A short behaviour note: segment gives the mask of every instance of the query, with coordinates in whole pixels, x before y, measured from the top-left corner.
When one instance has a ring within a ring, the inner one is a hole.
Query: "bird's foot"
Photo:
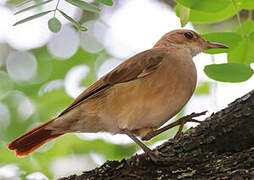
[[[156,130],[148,132],[142,139],[143,140],[147,141],[160,134],[170,129],[179,125],[180,125],[179,129],[177,133],[174,138],[175,140],[180,138],[182,133],[183,126],[188,122],[194,122],[198,123],[203,124],[204,122],[194,119],[194,117],[199,117],[197,116],[205,115],[207,111],[203,111],[205,112],[197,113],[193,113],[189,115],[185,116],[174,122],[169,124],[166,126]]]
[[[188,122],[192,122],[199,123],[201,124],[205,122],[198,120],[197,120],[193,118],[198,117],[206,114],[208,112],[206,111],[202,111],[204,112],[197,113],[193,113],[189,115],[187,115],[183,117],[176,121],[179,121],[181,126],[181,124],[186,124]]]
[[[182,131],[185,124],[189,122],[193,122],[202,124],[205,122],[198,120],[194,119],[194,117],[199,117],[197,116],[205,115],[207,111],[204,111],[200,113],[193,113],[189,115],[183,117],[176,121],[179,122],[180,126],[176,134],[173,139],[176,141],[177,140],[181,138],[179,137],[181,137],[183,133]]]
[[[153,151],[150,151],[146,153],[149,157],[151,161],[152,160],[155,164],[160,164],[158,165],[165,164],[174,163],[174,162],[183,160],[182,158],[178,158],[174,157],[173,159],[173,157],[169,157],[165,154],[162,153],[157,150]]]

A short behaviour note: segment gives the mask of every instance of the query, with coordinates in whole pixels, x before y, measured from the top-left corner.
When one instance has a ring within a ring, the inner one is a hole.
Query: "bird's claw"
[[[147,153],[150,159],[156,164],[160,164],[160,165],[164,163],[169,164],[167,163],[171,163],[177,161],[183,160],[182,158],[168,157],[168,155],[162,153],[157,150],[153,151],[152,151],[148,153]]]
[[[190,122],[201,123],[199,124],[204,124],[205,122],[198,120],[194,119],[194,117],[199,117],[197,116],[205,115],[207,111],[204,111],[200,113],[193,113],[189,115],[183,117],[178,120],[180,122],[180,126],[176,134],[173,139],[174,139],[174,141],[178,140],[182,136],[183,132],[182,134],[183,127],[186,123]]]

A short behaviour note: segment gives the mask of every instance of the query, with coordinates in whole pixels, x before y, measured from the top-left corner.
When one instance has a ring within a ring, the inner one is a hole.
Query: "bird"
[[[139,53],[129,58],[121,64],[95,82],[81,93],[71,104],[56,117],[33,129],[8,144],[8,148],[15,151],[17,157],[26,156],[44,144],[54,139],[67,133],[76,132],[85,133],[108,132],[112,134],[124,134],[128,136],[154,161],[162,159],[142,142],[142,140],[148,140],[162,132],[160,127],[181,110],[192,96],[196,87],[197,79],[197,73],[195,65],[193,61],[194,56],[205,50],[217,48],[228,48],[227,46],[218,43],[210,42],[204,39],[196,31],[185,29],[177,29],[169,32],[162,36],[159,40],[152,48]]]

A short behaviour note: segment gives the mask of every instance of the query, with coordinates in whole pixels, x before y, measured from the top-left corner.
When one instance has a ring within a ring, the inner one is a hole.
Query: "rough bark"
[[[127,160],[117,161],[108,161],[100,167],[90,171],[86,172],[79,176],[75,175],[60,179],[63,180],[79,180],[88,179],[92,180],[109,179],[191,179],[234,179],[238,180],[245,179],[254,179],[254,90],[244,96],[236,100],[226,108],[212,115],[205,120],[205,123],[190,129],[176,142],[169,140],[155,149],[172,158],[176,157],[181,158],[181,160],[169,162],[165,162],[158,165],[151,162],[145,154],[134,156]]]

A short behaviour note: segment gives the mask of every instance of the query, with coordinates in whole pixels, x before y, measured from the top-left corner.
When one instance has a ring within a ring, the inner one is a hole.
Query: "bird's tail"
[[[21,136],[16,139],[9,144],[8,147],[10,150],[14,150],[16,152],[16,156],[25,156],[32,152],[41,146],[49,141],[54,139],[59,136],[63,135],[65,133],[60,133],[56,134],[52,133],[54,131],[52,130],[46,129],[47,126],[55,120],[56,119],[52,119],[41,125],[35,128]]]

